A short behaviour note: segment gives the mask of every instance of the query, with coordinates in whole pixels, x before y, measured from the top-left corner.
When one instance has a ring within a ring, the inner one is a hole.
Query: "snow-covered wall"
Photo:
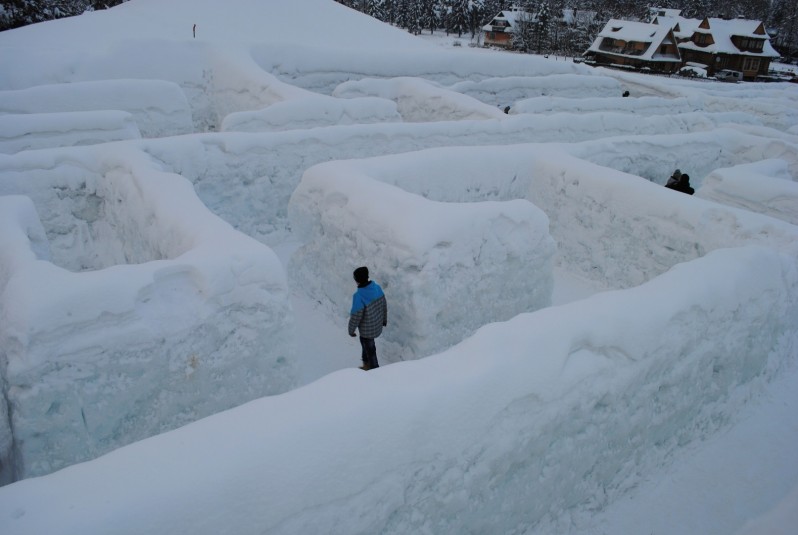
[[[44,474],[259,397],[288,390],[296,384],[289,327],[292,323],[284,271],[272,250],[238,232],[206,210],[185,179],[158,169],[147,157],[129,147],[105,145],[101,148],[51,152],[51,162],[29,151],[13,158],[19,176],[0,176],[4,219],[0,236],[0,360],[3,364],[3,391],[14,436],[10,463],[3,465],[4,477],[22,478]],[[49,258],[44,233],[52,237]]]
[[[125,111],[132,114],[140,132],[144,137],[156,137],[181,134],[193,131],[191,112],[185,95],[177,84],[161,80],[144,80],[128,79],[93,81],[45,85],[16,90],[0,91],[0,114],[30,114],[109,110]]]
[[[492,105],[503,107],[510,104],[514,110],[519,101],[542,96],[557,96],[576,105],[582,100],[600,97],[621,97],[623,90],[621,85],[615,78],[585,74],[551,74],[544,76],[505,76],[485,79],[477,81],[469,80],[458,82],[450,86],[452,90],[460,92]]]
[[[292,225],[311,239],[322,241],[346,238],[349,243],[344,249],[365,256],[350,256],[368,264],[387,264],[388,277],[410,265],[393,267],[397,259],[386,251],[395,237],[390,228],[375,232],[366,242],[375,241],[380,245],[366,247],[359,241],[361,230],[357,221],[358,203],[349,204],[350,188],[346,181],[362,176],[393,185],[426,199],[451,203],[525,199],[542,209],[549,218],[551,233],[558,245],[558,261],[569,269],[610,288],[623,288],[638,285],[664,272],[677,263],[692,260],[718,248],[764,243],[780,249],[796,251],[794,229],[791,225],[675,192],[634,176],[596,165],[569,155],[570,145],[518,145],[505,147],[442,148],[357,161],[342,167],[338,164],[319,165],[308,172],[312,179],[309,185],[301,184],[291,202]],[[335,297],[318,289],[326,287],[339,288],[341,266],[330,271],[326,257],[316,263],[302,255],[303,280],[314,280],[318,298],[324,300]],[[305,189],[321,188],[318,183],[326,172],[330,173],[326,203],[320,203],[304,194]],[[326,217],[336,203],[339,208],[353,212],[351,217],[336,220],[331,233]],[[484,324],[494,320],[494,312],[476,306],[472,313],[484,315],[475,323]],[[319,256],[321,245],[310,245],[313,255]],[[403,285],[393,285],[401,296],[406,290]]]
[[[357,162],[331,162],[308,169],[291,199],[288,208],[294,233],[306,244],[292,256],[289,272],[306,293],[335,311],[346,313],[354,288],[351,271],[360,265],[368,265],[372,276],[388,294],[390,328],[384,331],[383,339],[398,344],[398,349],[388,351],[388,361],[425,356],[455,344],[487,322],[506,320],[520,313],[536,310],[550,305],[553,286],[553,258],[555,247],[548,230],[548,221],[543,212],[525,200],[448,203],[435,202],[380,182],[364,174]]]
[[[770,159],[784,160],[791,175],[798,178],[798,143],[782,139],[751,134],[727,123],[711,132],[694,132],[677,135],[662,132],[658,135],[614,136],[571,145],[567,149],[569,154],[603,166],[646,178],[657,184],[664,185],[674,169],[679,168],[683,173],[687,173],[694,188],[700,188],[705,176],[717,169]]]
[[[223,119],[221,130],[245,132],[275,131],[313,128],[327,126],[357,124],[366,124],[386,122],[401,122],[403,117],[398,113],[396,103],[388,99],[371,97],[341,99],[322,95],[315,95],[302,98],[296,98],[273,104],[261,110],[232,113]]]
[[[740,165],[730,168],[717,169],[706,177],[701,188],[696,191],[697,196],[731,206],[735,206],[774,217],[798,225],[798,179],[792,176],[786,161],[774,159]]]
[[[78,146],[130,139],[136,139],[142,137],[131,114],[123,111],[89,111],[81,112],[15,114],[0,115],[0,152],[10,154],[25,150],[56,147]]]
[[[337,87],[333,92],[333,96],[342,98],[377,97],[396,101],[398,111],[404,121],[414,122],[497,119],[503,117],[503,112],[474,98],[439,86],[430,82],[416,78],[403,77],[387,79],[368,79],[346,82]]]
[[[663,184],[674,168],[680,167],[692,176],[694,185],[699,186],[704,175],[715,169],[767,158],[780,158],[789,162],[792,173],[798,173],[798,145],[728,129],[718,129],[718,123],[723,121],[710,114],[691,114],[644,117],[631,122],[626,114],[609,114],[601,117],[571,115],[566,122],[558,116],[510,115],[498,120],[357,125],[271,133],[230,133],[163,140],[143,140],[140,146],[170,169],[194,182],[197,193],[209,208],[240,230],[267,243],[273,243],[271,236],[284,232],[287,223],[286,206],[304,171],[313,165],[335,159],[359,158],[452,145],[506,145],[524,142],[581,142],[569,146],[568,152],[578,157]],[[654,130],[661,135],[646,135]],[[604,136],[617,136],[605,141]]]
[[[266,398],[118,450],[98,460],[47,476],[0,488],[0,518],[8,535],[39,533],[57,526],[59,533],[214,534],[236,527],[236,533],[446,533],[523,532],[587,502],[598,509],[617,498],[644,473],[683,445],[713,434],[737,407],[729,395],[771,373],[794,355],[798,342],[794,319],[798,313],[798,271],[794,257],[761,247],[720,250],[681,265],[639,287],[597,295],[570,305],[553,307],[481,328],[474,336],[446,352],[421,361],[405,362],[365,374],[357,370],[343,370],[289,394]],[[220,494],[236,507],[218,508]],[[197,469],[213,459],[213,470]],[[136,523],[121,521],[134,514]]]
[[[476,61],[473,55],[437,49],[416,38],[415,42],[403,43],[401,50],[375,46],[369,49],[360,49],[355,53],[343,53],[333,48],[299,44],[281,45],[273,43],[267,45],[261,44],[252,47],[251,52],[254,59],[263,69],[276,75],[290,84],[324,94],[331,94],[336,87],[347,81],[374,78],[416,77],[449,86],[468,80],[475,81],[510,76],[536,78],[536,87],[552,87],[543,79],[548,75],[583,75],[569,80],[582,86],[581,90],[571,90],[568,94],[595,96],[592,84],[613,84],[608,77],[597,77],[591,67],[569,61],[550,61],[541,57],[521,54],[486,54],[483,61]]]

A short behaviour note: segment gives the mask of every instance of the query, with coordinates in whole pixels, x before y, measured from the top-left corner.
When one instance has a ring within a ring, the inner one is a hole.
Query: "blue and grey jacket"
[[[362,338],[376,338],[380,336],[382,329],[387,323],[387,301],[381,288],[375,281],[371,281],[366,285],[358,288],[354,294],[348,327],[349,334],[354,335],[357,328]]]

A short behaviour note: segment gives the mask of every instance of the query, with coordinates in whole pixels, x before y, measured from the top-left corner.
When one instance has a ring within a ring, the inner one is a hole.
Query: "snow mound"
[[[0,91],[0,114],[32,114],[66,112],[109,110],[121,110],[132,114],[141,134],[146,137],[156,137],[188,133],[193,131],[191,112],[185,95],[178,84],[161,80],[103,80],[97,81],[43,85],[18,90]]]
[[[105,145],[102,149],[52,153],[49,163],[30,151],[9,159],[18,176],[2,182],[0,241],[0,358],[14,440],[13,454],[3,450],[0,455],[11,460],[2,469],[20,478],[41,475],[262,396],[286,391],[296,384],[287,328],[292,322],[283,270],[272,250],[238,232],[206,210],[184,178],[157,170],[140,152]]]
[[[384,80],[371,79],[342,83],[333,92],[333,96],[347,98],[373,96],[396,101],[398,111],[405,122],[412,122],[499,119],[505,117],[502,112],[471,97],[438,86],[429,82],[415,78],[402,77]]]
[[[141,137],[132,115],[126,112],[116,111],[91,111],[89,112],[37,113],[22,115],[0,115],[0,152],[10,154],[26,150],[45,148],[87,145],[130,139],[136,139]]]
[[[695,192],[697,196],[771,216],[798,225],[798,183],[793,180],[787,162],[783,160],[763,160],[763,161],[715,170],[704,179],[702,187]]]

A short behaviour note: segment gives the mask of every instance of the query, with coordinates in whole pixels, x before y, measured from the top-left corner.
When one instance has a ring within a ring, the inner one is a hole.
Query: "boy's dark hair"
[[[364,266],[355,269],[353,273],[354,280],[359,284],[364,283],[369,281],[369,275],[368,268]]]

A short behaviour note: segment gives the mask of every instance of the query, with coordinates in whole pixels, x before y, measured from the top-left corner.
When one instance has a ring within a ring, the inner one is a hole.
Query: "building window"
[[[743,71],[758,71],[760,64],[760,58],[746,57],[743,61]]]
[[[709,35],[701,33],[697,33],[695,39],[695,44],[703,46],[709,44]]]
[[[760,39],[748,38],[742,37],[744,38],[739,38],[739,46],[740,50],[745,51],[750,51],[759,52],[763,50],[763,45],[764,41]]]

